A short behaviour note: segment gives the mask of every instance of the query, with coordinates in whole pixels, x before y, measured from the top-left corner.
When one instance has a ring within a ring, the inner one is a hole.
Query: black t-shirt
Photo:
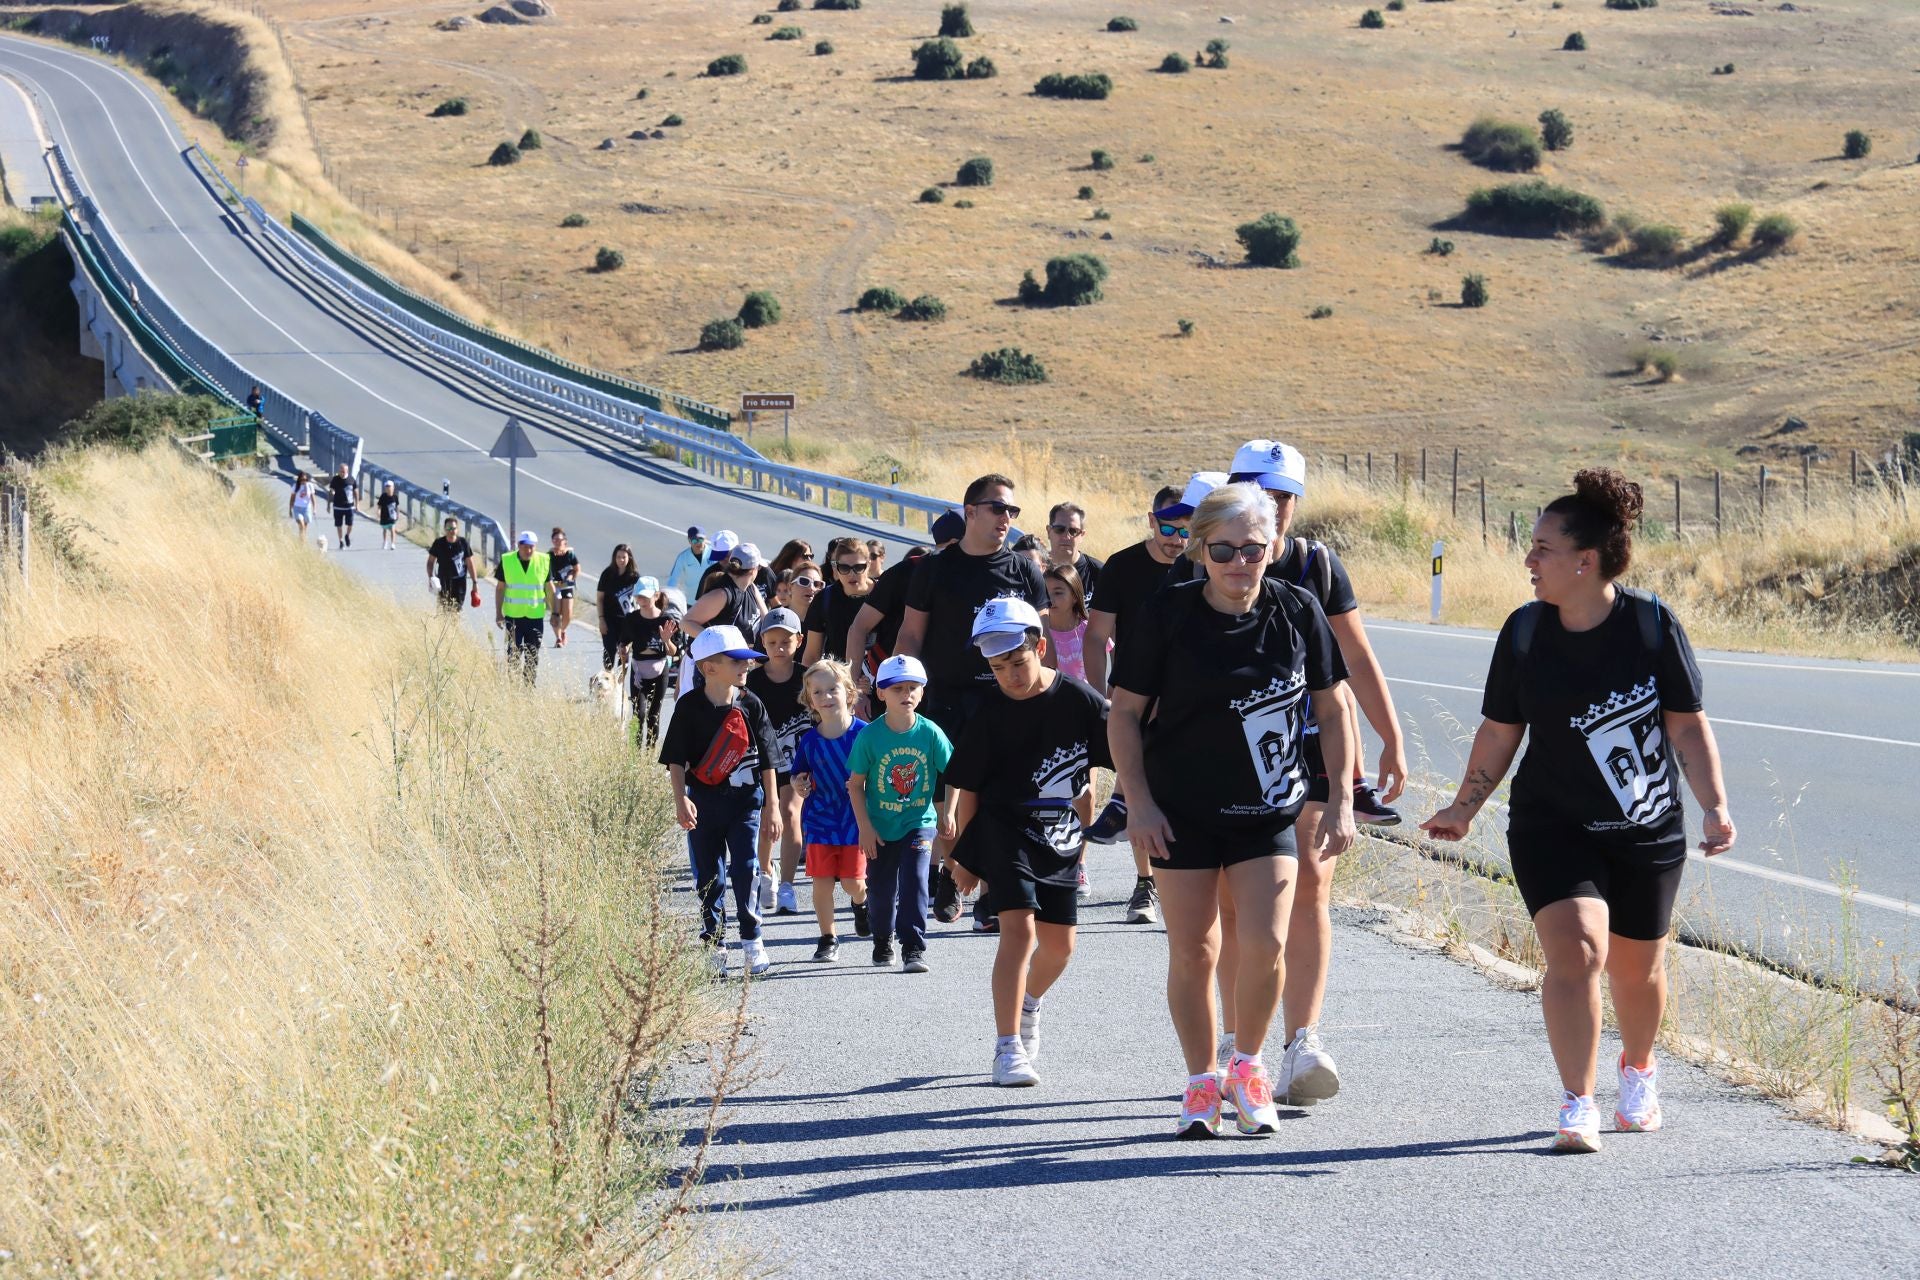
[[[443,587],[449,587],[468,576],[470,571],[471,549],[465,538],[458,536],[451,538],[443,535],[431,544],[429,551],[435,562],[436,571]]]
[[[1349,574],[1335,552],[1324,544],[1301,538],[1284,539],[1285,552],[1267,568],[1267,576],[1302,587],[1315,596],[1328,618],[1355,611],[1358,603]]]
[[[1111,767],[1106,730],[1107,701],[1081,680],[1060,673],[1047,690],[1029,699],[1013,700],[995,687],[984,694],[979,709],[969,721],[943,777],[949,785],[977,794],[982,818],[991,824],[962,843],[961,864],[991,880],[996,869],[1010,864],[1017,873],[1045,883],[1074,884],[1083,831],[1072,801],[1088,783],[1090,766]]]
[[[845,661],[848,633],[862,606],[870,600],[871,596],[854,597],[847,594],[837,581],[818,593],[811,604],[804,622],[805,632],[822,635],[822,656]]]
[[[779,757],[779,748],[765,707],[753,693],[741,689],[732,705],[738,706],[745,718],[750,742],[745,755],[724,786],[708,788],[688,777],[687,784],[690,793],[725,792],[735,798],[764,799],[759,772],[763,767],[772,768]],[[714,705],[702,690],[677,700],[661,744],[659,763],[666,766],[681,765],[690,770],[701,761],[731,707]]]
[[[885,570],[876,581],[871,592],[861,603],[875,608],[883,617],[873,633],[875,647],[882,656],[890,656],[895,648],[900,627],[904,620],[907,596],[914,568],[919,558],[905,560]]]
[[[355,506],[357,499],[357,487],[351,478],[335,476],[328,481],[332,505],[336,510],[350,509]]]
[[[1141,613],[1126,645],[1117,650],[1113,686],[1159,700],[1146,734],[1145,763],[1150,790],[1160,808],[1206,826],[1270,830],[1290,825],[1306,800],[1309,779],[1300,748],[1309,693],[1329,688],[1347,676],[1337,646],[1317,601],[1305,591],[1267,579],[1252,611],[1237,617],[1218,612],[1203,598],[1204,581],[1168,587],[1155,608]]]
[[[957,544],[917,561],[907,592],[906,606],[929,615],[919,655],[929,674],[928,701],[941,705],[993,683],[992,672],[971,642],[971,629],[976,612],[989,600],[1003,596],[1019,596],[1043,612],[1048,604],[1041,571],[1033,561],[1002,546],[983,556],[969,555]]]
[[[633,657],[637,659],[662,658],[669,656],[668,644],[663,630],[670,619],[663,613],[651,618],[633,611],[617,622],[622,629],[620,633],[631,645]]]
[[[757,666],[748,673],[747,687],[765,706],[778,748],[775,768],[783,779],[791,770],[794,746],[815,723],[803,706],[804,672],[797,660],[786,682],[774,683],[764,665]]]
[[[1100,575],[1102,586],[1098,600],[1089,607],[1114,615],[1116,652],[1122,638],[1127,635],[1137,609],[1165,587],[1196,578],[1201,570],[1183,555],[1170,564],[1164,564],[1154,558],[1144,542],[1119,550],[1104,563]]]
[[[571,549],[563,552],[550,553],[548,578],[558,589],[570,589],[576,586],[579,568],[579,558]]]
[[[1085,554],[1079,554],[1074,563],[1074,567],[1080,579],[1086,601],[1090,607],[1094,595],[1096,583],[1105,566],[1105,562],[1098,558]]]
[[[1594,834],[1615,834],[1630,844],[1664,844],[1684,837],[1681,781],[1666,740],[1662,711],[1697,712],[1702,708],[1702,679],[1683,628],[1662,603],[1641,604],[1621,590],[1609,617],[1598,627],[1576,634],[1563,629],[1556,608],[1540,604],[1529,653],[1520,660],[1515,631],[1523,610],[1510,615],[1495,646],[1481,711],[1488,720],[1528,726],[1528,746],[1512,784],[1510,830],[1577,825]],[[1637,610],[1657,608],[1657,649],[1648,648]]]
[[[611,597],[614,603],[613,607],[622,613],[631,612],[631,590],[637,585],[639,576],[635,569],[623,573],[609,566],[599,574],[595,592]],[[623,591],[627,597],[622,598]]]
[[[398,494],[387,494],[383,492],[376,498],[378,521],[383,524],[396,524],[399,502]]]

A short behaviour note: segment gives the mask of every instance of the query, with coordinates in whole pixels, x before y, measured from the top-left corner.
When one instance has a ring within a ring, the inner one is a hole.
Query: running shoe
[[[1263,1065],[1256,1065],[1251,1059],[1236,1055],[1227,1072],[1223,1091],[1226,1103],[1232,1106],[1236,1114],[1236,1127],[1241,1134],[1251,1136],[1271,1135],[1278,1130],[1278,1116],[1269,1079]]]
[[[1040,1079],[1026,1052],[1016,1043],[1009,1047],[998,1051],[995,1056],[992,1074],[994,1085],[1004,1087],[1030,1087],[1040,1083]]]
[[[1356,823],[1385,826],[1398,825],[1403,819],[1398,811],[1382,802],[1375,787],[1362,781],[1355,784],[1353,791],[1353,810]]]
[[[758,894],[760,911],[764,914],[772,912],[776,906],[774,882],[762,875],[759,885]]]
[[[997,915],[987,915],[975,914],[972,924],[972,932],[986,934],[997,934],[999,930],[999,923]]]
[[[1110,845],[1116,842],[1125,831],[1127,824],[1127,810],[1124,798],[1115,795],[1107,804],[1086,831],[1086,838],[1093,843]]]
[[[763,943],[758,937],[742,941],[743,961],[749,973],[757,976],[766,973],[770,968],[772,963]]]
[[[877,967],[891,967],[895,958],[895,953],[892,941],[888,938],[879,938],[874,941],[872,953],[872,964]]]
[[[1340,1083],[1334,1060],[1321,1044],[1316,1023],[1300,1030],[1286,1048],[1280,1070],[1280,1078],[1277,1090],[1281,1100],[1292,1106],[1309,1106],[1337,1095]]]
[[[852,904],[853,928],[856,936],[864,938],[870,936],[871,930],[868,907],[865,902]]]
[[[1619,1099],[1615,1115],[1616,1127],[1619,1132],[1654,1132],[1662,1127],[1662,1115],[1657,1090],[1657,1061],[1644,1070],[1626,1065],[1623,1056],[1619,1064]]]
[[[789,882],[782,882],[777,888],[777,900],[776,915],[791,915],[798,914],[797,900],[794,885]]]
[[[1195,1081],[1190,1081],[1185,1091],[1181,1112],[1176,1131],[1176,1137],[1182,1139],[1217,1138],[1221,1124],[1221,1109],[1222,1101],[1219,1077],[1211,1073]]]
[[[1127,905],[1126,924],[1152,924],[1158,921],[1157,907],[1158,903],[1157,886],[1151,877],[1141,876],[1136,878],[1136,885]]]
[[[1037,1063],[1040,1043],[1039,1028],[1039,1009],[1027,1009],[1023,1007],[1019,1021],[1019,1038],[1027,1059],[1030,1063]]]
[[[1579,1153],[1591,1153],[1600,1151],[1598,1110],[1591,1096],[1576,1095],[1569,1091],[1563,1091],[1563,1100],[1559,1114],[1557,1130],[1552,1146],[1555,1151]]]
[[[957,885],[948,869],[943,864],[934,875],[935,883],[933,894],[933,914],[935,919],[942,923],[951,924],[958,920],[961,913],[960,895]]]
[[[1083,861],[1077,870],[1076,895],[1079,900],[1087,900],[1092,896],[1092,890],[1087,875],[1086,868]]]
[[[839,946],[836,936],[828,935],[820,938],[812,958],[814,962],[823,963],[837,963],[839,955]]]
[[[903,959],[902,971],[906,973],[924,973],[929,972],[930,966],[925,957],[925,951],[905,951]]]

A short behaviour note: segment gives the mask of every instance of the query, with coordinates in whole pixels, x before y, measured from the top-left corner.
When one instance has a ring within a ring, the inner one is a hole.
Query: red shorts
[[[805,849],[807,874],[814,879],[864,879],[866,872],[866,860],[858,845],[823,845],[809,843]]]

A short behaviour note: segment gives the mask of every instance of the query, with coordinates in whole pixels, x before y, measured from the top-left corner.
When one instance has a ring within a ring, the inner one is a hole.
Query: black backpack
[[[1657,655],[1663,647],[1665,627],[1659,598],[1652,592],[1633,588],[1615,587],[1632,602],[1643,648],[1648,653]],[[1528,603],[1520,610],[1515,622],[1514,643],[1517,659],[1524,664],[1531,648],[1546,604],[1537,600]]]

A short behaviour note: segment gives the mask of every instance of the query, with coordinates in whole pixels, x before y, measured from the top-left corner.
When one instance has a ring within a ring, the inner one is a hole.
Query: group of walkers
[[[982,475],[931,529],[932,544],[887,567],[882,544],[848,536],[815,551],[796,539],[770,560],[730,531],[694,530],[663,579],[641,574],[629,545],[616,546],[596,588],[603,663],[632,680],[636,739],[666,767],[700,902],[701,936],[724,974],[729,890],[746,971],[766,972],[763,917],[800,911],[795,880],[804,864],[819,932],[814,961],[841,959],[841,895],[874,965],[926,973],[933,925],[955,923],[972,894],[974,931],[999,934],[992,980],[995,1084],[1038,1084],[1042,1013],[1075,950],[1087,844],[1129,840],[1135,863],[1126,921],[1165,924],[1168,1008],[1187,1076],[1175,1128],[1182,1137],[1275,1132],[1278,1102],[1306,1106],[1335,1096],[1342,1077],[1319,1031],[1331,960],[1331,869],[1362,823],[1391,824],[1408,776],[1404,736],[1345,566],[1327,544],[1291,532],[1308,487],[1305,459],[1290,445],[1257,439],[1239,449],[1229,467],[1159,491],[1142,514],[1144,536],[1103,562],[1085,553],[1086,512],[1071,502],[1050,509],[1044,536],[1015,533],[1022,509],[1008,477]],[[1616,471],[1588,469],[1540,515],[1526,560],[1535,599],[1509,617],[1495,648],[1467,772],[1452,802],[1419,825],[1436,840],[1462,840],[1527,741],[1510,793],[1510,861],[1546,958],[1543,1010],[1563,1090],[1554,1146],[1597,1151],[1601,975],[1606,974],[1621,1030],[1615,1129],[1646,1132],[1662,1124],[1653,1044],[1665,1003],[1665,945],[1687,850],[1679,788],[1684,780],[1705,812],[1703,851],[1722,853],[1736,838],[1696,665],[1682,625],[1658,599],[1623,586],[1642,492]],[[579,564],[558,528],[545,552],[528,532],[496,568],[496,618],[509,632],[509,658],[532,680],[544,618],[569,605]],[[443,601],[478,600],[472,553],[451,523],[428,557]],[[1112,797],[1095,817],[1095,769],[1113,772]],[[1362,762],[1362,718],[1380,743],[1371,778]],[[677,660],[677,699],[663,735],[659,713]]]
[[[334,475],[326,479],[326,490],[335,530],[336,549],[345,550],[351,547],[355,514],[361,493],[348,465],[342,463]],[[288,515],[303,541],[312,523],[314,510],[318,500],[318,489],[312,476],[304,470],[297,470],[289,498]],[[394,482],[386,481],[374,498],[375,510],[382,537],[382,550],[395,550],[400,503]]]

